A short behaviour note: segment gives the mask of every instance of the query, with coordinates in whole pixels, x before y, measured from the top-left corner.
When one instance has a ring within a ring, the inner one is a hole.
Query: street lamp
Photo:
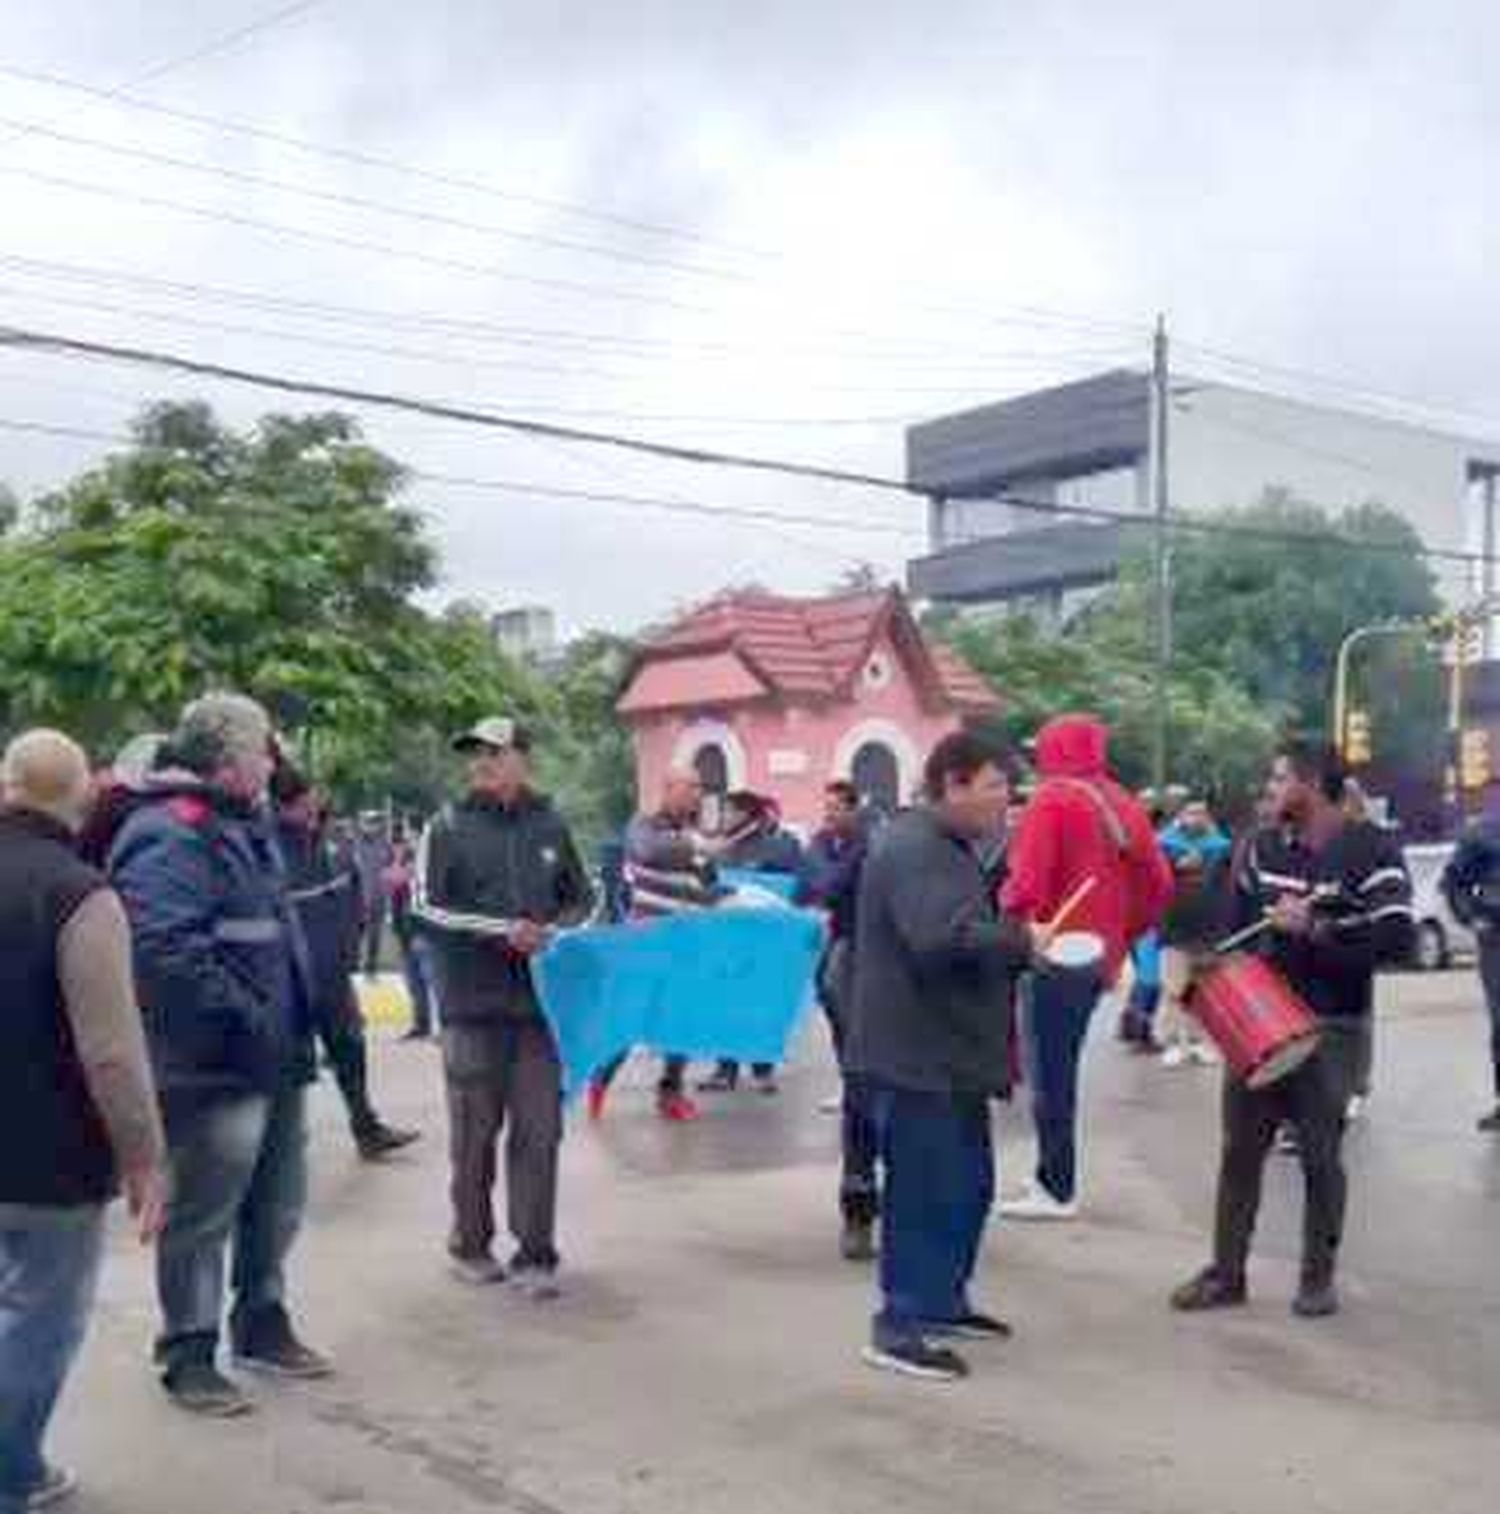
[[[1332,719],[1332,741],[1341,756],[1347,754],[1349,743],[1348,683],[1351,655],[1355,647],[1362,641],[1384,635],[1428,634],[1431,628],[1429,621],[1389,620],[1358,627],[1346,634],[1339,646],[1336,661]]]

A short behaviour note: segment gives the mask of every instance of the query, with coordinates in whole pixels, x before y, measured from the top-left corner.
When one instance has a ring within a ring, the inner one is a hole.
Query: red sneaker
[[[661,1118],[672,1123],[689,1123],[697,1120],[700,1116],[699,1106],[683,1093],[661,1093],[658,1097],[658,1112]]]
[[[603,1117],[608,1090],[607,1085],[601,1082],[591,1082],[587,1092],[587,1107],[589,1120],[597,1124]]]

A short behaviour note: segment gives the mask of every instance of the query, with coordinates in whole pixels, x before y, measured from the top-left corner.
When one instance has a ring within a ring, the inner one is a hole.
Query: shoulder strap
[[[1072,777],[1057,777],[1046,780],[1046,784],[1064,787],[1083,794],[1089,799],[1117,851],[1123,856],[1130,851],[1129,834],[1127,828],[1103,792],[1095,785],[1084,779]]]

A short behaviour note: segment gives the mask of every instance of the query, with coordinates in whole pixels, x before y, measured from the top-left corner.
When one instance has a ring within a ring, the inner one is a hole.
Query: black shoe
[[[221,1373],[212,1360],[186,1360],[168,1366],[162,1376],[163,1387],[171,1401],[178,1407],[188,1412],[209,1418],[230,1418],[241,1417],[255,1412],[255,1403],[235,1383]]]
[[[968,1364],[957,1353],[945,1347],[933,1346],[924,1341],[919,1341],[887,1346],[871,1344],[862,1351],[862,1359],[871,1367],[929,1381],[959,1381],[969,1375]]]
[[[432,1038],[432,1033],[428,1030],[414,1027],[403,1034],[399,1039],[403,1042],[419,1042],[426,1041]]]
[[[1326,1318],[1337,1314],[1341,1308],[1336,1286],[1330,1281],[1325,1283],[1302,1283],[1292,1305],[1292,1312],[1300,1318],[1309,1319]]]
[[[860,1263],[866,1263],[876,1259],[877,1251],[872,1223],[866,1221],[850,1220],[845,1222],[840,1241],[840,1253],[845,1261]]]
[[[754,1085],[757,1093],[766,1097],[775,1097],[780,1091],[778,1082],[774,1072],[755,1074]]]
[[[701,1080],[696,1085],[697,1091],[704,1093],[730,1093],[736,1091],[738,1086],[738,1074],[720,1070]]]
[[[1500,1133],[1500,1104],[1495,1109],[1480,1119],[1477,1123],[1477,1128],[1480,1132],[1489,1134]]]
[[[1247,1302],[1247,1290],[1243,1279],[1236,1280],[1226,1279],[1211,1266],[1176,1289],[1171,1296],[1171,1308],[1180,1312],[1200,1312],[1242,1306]]]
[[[413,1130],[394,1128],[378,1121],[358,1131],[355,1136],[356,1146],[361,1159],[367,1161],[377,1161],[420,1140],[420,1132]]]
[[[264,1311],[235,1330],[234,1360],[237,1365],[273,1376],[302,1380],[315,1380],[329,1377],[334,1372],[331,1363],[298,1339],[284,1310],[278,1306]]]
[[[926,1322],[924,1327],[934,1335],[946,1338],[980,1341],[999,1341],[1012,1339],[1014,1330],[1008,1322],[981,1312],[971,1310],[952,1320]]]

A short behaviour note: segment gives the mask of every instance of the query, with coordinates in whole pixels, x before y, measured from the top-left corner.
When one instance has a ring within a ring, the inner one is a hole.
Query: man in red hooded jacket
[[[1144,808],[1110,776],[1107,767],[1108,729],[1093,717],[1068,715],[1044,725],[1037,740],[1038,787],[1010,843],[1003,906],[1008,914],[1040,923],[1050,922],[1064,903],[1090,878],[1093,886],[1066,922],[1066,930],[1094,933],[1103,941],[1103,957],[1097,969],[1041,970],[1032,978],[1026,1039],[1039,1153],[1035,1185],[1025,1196],[1002,1206],[1002,1213],[1018,1219],[1070,1219],[1076,1214],[1076,1125],[1079,1066],[1090,1019],[1104,989],[1115,982],[1131,943],[1157,923],[1171,895],[1172,875]]]

